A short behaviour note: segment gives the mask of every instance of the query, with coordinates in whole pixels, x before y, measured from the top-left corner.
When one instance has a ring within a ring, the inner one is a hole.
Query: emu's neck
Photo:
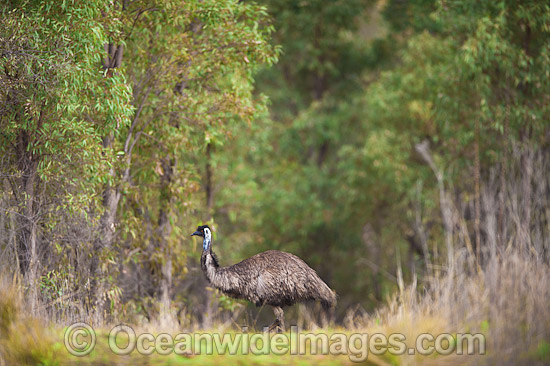
[[[201,267],[207,279],[211,282],[215,275],[219,267],[219,264],[216,255],[212,252],[211,248],[207,248],[209,249],[203,251],[201,258]]]
[[[212,239],[210,230],[207,228],[205,228],[204,233],[205,235],[203,241],[203,252],[201,258],[201,267],[207,279],[212,283],[212,280],[215,279],[215,275],[219,266],[217,259],[215,255],[211,249]]]
[[[211,248],[203,251],[201,258],[201,267],[205,276],[212,286],[224,292],[231,291],[236,288],[239,282],[238,276],[226,267],[220,267],[217,259],[215,253],[212,252]]]

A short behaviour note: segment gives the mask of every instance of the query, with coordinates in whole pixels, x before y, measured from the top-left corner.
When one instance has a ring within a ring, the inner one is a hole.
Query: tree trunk
[[[158,246],[163,255],[163,260],[161,268],[161,273],[160,286],[161,290],[160,299],[160,320],[162,328],[175,324],[175,318],[172,312],[171,307],[172,271],[172,253],[169,241],[171,230],[171,226],[169,218],[170,206],[172,197],[170,185],[173,177],[175,161],[168,155],[161,160],[162,171],[161,174],[161,189],[159,214],[158,223]]]
[[[424,141],[415,145],[415,149],[431,168],[435,175],[437,180],[439,191],[440,207],[442,215],[445,235],[447,254],[448,269],[449,273],[453,273],[454,269],[454,249],[452,240],[453,234],[452,203],[451,199],[449,198],[445,188],[443,171],[437,167],[431,155],[429,148],[429,142],[425,139]]]
[[[161,283],[160,310],[160,321],[163,328],[171,324],[174,324],[174,319],[171,309],[172,268],[172,252],[168,241],[171,231],[171,226],[167,214],[168,207],[161,208],[159,220],[159,244],[160,248],[163,253],[163,262],[161,268],[161,278],[160,285]]]
[[[527,120],[524,125],[520,130],[521,149],[522,151],[521,155],[522,177],[522,199],[520,199],[521,205],[523,206],[522,211],[523,217],[521,221],[520,236],[521,245],[527,247],[532,246],[530,232],[532,195],[532,188],[531,184],[533,169],[532,165],[533,163],[532,149],[530,147],[530,142],[532,131],[532,127]],[[525,24],[525,32],[523,42],[523,48],[526,55],[530,56],[530,46],[532,35],[530,24]],[[526,82],[519,85],[519,89],[522,94],[528,94],[530,83]]]
[[[531,223],[531,205],[533,201],[532,196],[533,157],[533,153],[529,143],[531,135],[531,131],[529,126],[526,126],[521,133],[521,147],[522,151],[521,156],[522,178],[521,186],[522,184],[520,203],[523,207],[521,209],[523,216],[521,222],[520,235],[521,245],[527,247],[531,246],[531,237],[530,235],[531,231],[530,227]]]
[[[115,222],[118,205],[121,195],[117,187],[107,184],[103,193],[103,205],[105,210],[100,220],[100,236],[98,245],[101,247],[111,248],[113,243],[115,232]],[[104,148],[112,148],[113,136],[108,136],[104,138],[103,144]],[[115,170],[111,168],[110,174],[114,179],[116,175]]]
[[[20,229],[17,242],[17,251],[21,274],[29,290],[28,295],[28,300],[31,306],[33,313],[37,310],[38,304],[38,293],[37,288],[38,270],[37,231],[36,219],[35,215],[36,209],[34,204],[36,200],[35,193],[36,176],[38,165],[38,160],[28,148],[31,139],[27,131],[20,131],[18,146],[18,153],[19,169],[21,174],[20,185],[23,194],[19,196],[20,200],[19,205],[18,225]],[[40,125],[42,121],[42,114],[41,112],[38,123]]]
[[[506,97],[507,104],[506,113],[504,120],[504,132],[502,144],[502,151],[500,175],[499,209],[497,227],[498,238],[497,243],[500,245],[504,245],[504,239],[506,236],[505,212],[506,202],[507,180],[508,170],[507,166],[508,162],[509,140],[509,127],[510,105],[510,98]]]
[[[205,187],[206,209],[206,221],[210,221],[213,216],[213,206],[214,202],[213,185],[212,158],[213,148],[211,143],[208,143],[206,147],[206,155],[205,178]],[[209,329],[212,327],[214,319],[213,317],[214,313],[214,308],[212,298],[212,293],[207,289],[209,288],[205,286],[203,290],[205,302],[205,306],[203,314],[202,325],[203,329]]]
[[[480,202],[480,124],[477,118],[475,123],[474,160],[474,202],[475,210],[474,227],[475,235],[476,257],[479,264],[481,261],[481,242],[480,219],[481,215],[480,208],[481,203]]]
[[[91,302],[90,306],[95,314],[95,322],[101,323],[105,302],[105,287],[104,281],[100,280],[104,277],[100,265],[101,255],[103,251],[112,249],[115,236],[115,223],[118,205],[121,197],[118,187],[115,187],[108,183],[105,187],[103,194],[103,202],[104,211],[100,219],[99,228],[99,236],[94,241],[93,248],[94,252],[91,259],[90,270],[90,298]],[[113,136],[106,136],[103,141],[103,148],[109,148],[113,145]],[[114,168],[111,168],[110,175],[114,178],[116,175]]]

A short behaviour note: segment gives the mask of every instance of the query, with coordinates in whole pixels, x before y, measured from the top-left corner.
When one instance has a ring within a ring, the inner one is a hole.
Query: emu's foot
[[[285,331],[284,326],[279,320],[275,320],[269,327],[264,328],[264,332],[267,333],[275,332],[277,333],[281,333]]]

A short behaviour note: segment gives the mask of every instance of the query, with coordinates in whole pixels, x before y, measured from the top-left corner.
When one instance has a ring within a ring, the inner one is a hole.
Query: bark
[[[213,147],[210,142],[206,148],[205,187],[205,191],[207,218],[205,219],[209,222],[212,218],[212,209],[214,201],[213,192],[213,177],[211,160]],[[204,329],[208,329],[212,327],[214,321],[213,316],[215,312],[215,304],[213,303],[212,294],[207,287],[204,287],[205,309],[202,321],[202,325]]]
[[[502,152],[500,176],[499,208],[498,218],[497,223],[497,232],[499,236],[497,242],[498,244],[503,242],[502,238],[506,236],[505,214],[506,194],[507,186],[506,182],[508,169],[507,168],[509,145],[508,143],[509,139],[509,128],[510,102],[510,98],[507,98],[507,105],[506,114],[504,120],[504,132],[502,144]]]
[[[17,220],[15,216],[15,213],[12,211],[9,216],[10,222],[9,243],[12,248],[13,248],[13,252],[15,260],[15,268],[14,272],[16,272],[20,267],[20,263],[17,248],[17,236],[16,234]]]
[[[2,242],[7,243],[6,250],[9,250],[15,263],[13,265],[13,272],[16,273],[21,270],[19,258],[18,246],[17,231],[16,232],[17,225],[17,221],[16,212],[10,207],[14,204],[9,197],[9,195],[4,196],[5,208],[10,208],[6,213],[2,215],[4,222],[1,226],[4,232],[4,236],[1,238]],[[4,192],[8,192],[10,189],[10,181],[7,177],[3,181],[3,186]],[[18,197],[15,194],[14,197]],[[4,208],[2,211],[4,212]]]
[[[521,147],[522,151],[521,156],[521,165],[523,170],[522,175],[522,190],[523,200],[520,201],[523,203],[523,215],[520,232],[520,239],[523,245],[528,246],[532,246],[530,233],[531,219],[531,205],[533,192],[531,183],[533,174],[533,159],[532,152],[529,146],[532,134],[532,127],[527,121],[520,131]],[[532,35],[531,27],[527,24],[525,24],[525,31],[523,43],[523,47],[526,55],[530,56],[531,51],[530,46]],[[519,85],[519,90],[525,95],[529,95],[529,83],[523,83]]]
[[[523,206],[522,210],[523,215],[520,235],[521,243],[527,247],[531,245],[530,227],[531,225],[531,203],[533,202],[532,195],[533,195],[532,190],[533,162],[532,151],[530,148],[529,144],[531,132],[529,126],[521,132],[522,148],[521,158],[522,174],[521,190],[522,198],[520,201]]]
[[[118,205],[121,197],[118,187],[107,184],[103,193],[103,201],[104,211],[100,219],[99,230],[99,236],[94,242],[93,247],[94,253],[91,260],[90,269],[90,273],[91,277],[90,282],[90,297],[91,303],[88,305],[95,311],[96,321],[100,322],[102,318],[102,314],[105,306],[105,294],[104,282],[100,280],[104,277],[100,266],[101,252],[112,248],[115,237],[115,223]],[[104,138],[103,145],[106,149],[112,147],[113,137],[108,136]],[[111,169],[110,173],[114,178],[116,173],[114,169]]]
[[[171,308],[172,271],[172,253],[169,242],[169,238],[171,233],[171,226],[169,218],[170,205],[172,197],[170,186],[174,173],[174,169],[175,161],[168,155],[161,160],[162,173],[161,178],[161,192],[158,225],[158,246],[163,255],[164,259],[161,268],[161,277],[160,281],[161,297],[160,321],[163,326],[168,326],[175,323]]]
[[[476,254],[477,261],[480,262],[481,260],[481,240],[480,219],[481,215],[480,208],[481,205],[480,200],[480,136],[480,124],[477,119],[475,123],[474,160],[474,198],[475,214],[474,223]]]
[[[111,43],[109,43],[104,45],[104,49],[107,54],[106,58],[103,61],[103,69],[111,69],[120,67],[122,62],[123,52],[123,45],[119,45],[117,46]]]
[[[115,223],[118,205],[121,195],[118,187],[107,184],[103,193],[103,205],[105,210],[100,220],[100,232],[101,234],[99,242],[99,248],[104,247],[111,248],[113,243],[115,234]],[[106,148],[112,148],[113,137],[109,136],[104,138],[103,146]],[[110,174],[113,178],[116,177],[116,173],[114,169],[111,169]]]
[[[440,205],[445,233],[445,238],[447,253],[447,259],[450,273],[454,272],[454,251],[452,239],[453,233],[452,206],[452,202],[448,195],[445,188],[443,171],[438,168],[431,155],[429,148],[429,142],[425,139],[424,141],[415,145],[415,149],[430,167],[434,173],[438,182]]]
[[[33,161],[31,165],[25,189],[26,195],[25,212],[25,216],[28,221],[29,226],[27,230],[28,239],[27,243],[27,247],[29,259],[29,264],[27,281],[30,291],[29,295],[31,306],[33,313],[36,311],[38,304],[38,295],[37,291],[38,283],[38,267],[37,244],[37,227],[35,217],[34,203],[35,199],[35,186],[37,162]]]
[[[433,275],[433,268],[431,264],[430,254],[428,244],[428,236],[425,229],[422,221],[421,202],[421,185],[417,183],[417,198],[415,201],[415,233],[418,237],[420,242],[421,252],[422,253],[418,253],[423,255],[427,271],[430,276]],[[418,247],[418,245],[415,246]]]
[[[17,251],[21,274],[29,290],[28,296],[31,307],[34,313],[38,305],[37,279],[38,275],[37,234],[37,229],[35,213],[36,211],[35,203],[36,199],[35,194],[35,188],[37,175],[38,159],[28,148],[31,138],[27,131],[22,130],[19,136],[17,157],[19,162],[19,170],[21,175],[20,182],[20,186],[24,194],[19,196],[19,202],[20,211],[18,217],[18,225],[20,229],[17,240]],[[42,122],[43,115],[41,112],[38,122],[39,129]]]

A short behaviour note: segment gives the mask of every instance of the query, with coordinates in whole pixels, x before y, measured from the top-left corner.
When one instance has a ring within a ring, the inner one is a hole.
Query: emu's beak
[[[191,236],[201,236],[201,233],[199,231],[195,231],[192,235],[191,233]]]

